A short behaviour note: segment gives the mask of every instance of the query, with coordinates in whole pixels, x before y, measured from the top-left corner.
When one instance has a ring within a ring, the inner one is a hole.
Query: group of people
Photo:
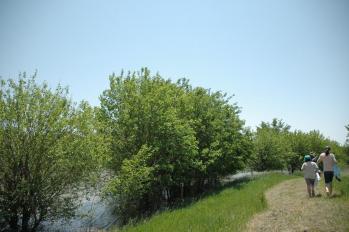
[[[332,183],[334,175],[334,171],[338,168],[336,167],[337,161],[334,154],[330,152],[331,148],[328,146],[326,146],[325,150],[318,158],[307,155],[304,158],[304,162],[301,168],[302,172],[303,171],[309,197],[315,197],[315,184],[317,179],[321,173],[319,169],[318,164],[323,163],[323,174],[325,182],[325,189],[327,196],[332,196],[332,190],[333,192]]]

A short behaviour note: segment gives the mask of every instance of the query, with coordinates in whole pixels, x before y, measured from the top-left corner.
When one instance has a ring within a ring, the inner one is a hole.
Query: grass
[[[334,215],[333,219],[336,223],[340,223],[343,224],[343,228],[345,228],[345,231],[349,231],[349,222],[348,218],[349,212],[349,175],[342,176],[341,181],[342,182],[335,181],[334,186],[334,190],[339,193],[339,197],[335,197],[335,201],[339,203],[337,205],[338,206],[334,207]],[[343,214],[345,215],[341,217],[340,218],[338,214]]]
[[[349,204],[349,176],[345,176],[341,177],[341,182],[334,180],[334,188],[336,192],[339,192],[340,196],[341,197],[336,198],[336,199],[348,202]]]
[[[294,177],[275,173],[259,177],[251,181],[240,183],[232,187],[227,188],[203,199],[186,207],[164,212],[154,216],[135,225],[127,225],[120,230],[124,232],[141,231],[201,231],[241,231],[246,228],[246,225],[253,215],[261,211],[267,207],[264,195],[265,191],[272,186],[285,180]]]
[[[248,231],[254,232],[263,231],[344,231],[349,231],[349,223],[348,219],[349,211],[349,200],[348,196],[349,190],[349,180],[348,176],[343,176],[341,182],[334,181],[334,197],[327,197],[325,193],[324,182],[323,177],[316,189],[317,197],[313,198],[309,198],[306,189],[304,178],[298,178],[284,182],[274,187],[266,192],[266,199],[268,203],[268,209],[257,215],[248,223]]]
[[[349,202],[349,166],[345,166],[342,170],[341,179],[342,181],[338,183],[338,181],[335,187],[337,187],[341,194],[344,200]]]

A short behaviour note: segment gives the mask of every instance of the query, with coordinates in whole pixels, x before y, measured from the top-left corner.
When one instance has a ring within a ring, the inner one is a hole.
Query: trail
[[[315,231],[349,231],[349,202],[338,201],[336,198],[327,198],[323,191],[324,183],[320,182],[316,190],[316,194],[323,194],[314,198],[308,198],[306,191],[306,186],[303,178],[298,178],[283,182],[267,191],[265,195],[268,206],[268,209],[259,214],[255,215],[248,224],[247,231],[251,232],[262,231],[293,231],[308,231],[306,232]]]

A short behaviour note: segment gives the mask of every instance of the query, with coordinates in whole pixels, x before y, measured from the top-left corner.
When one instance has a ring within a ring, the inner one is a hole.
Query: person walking
[[[332,182],[334,174],[334,166],[337,162],[336,158],[335,158],[334,154],[330,153],[331,148],[328,146],[326,146],[325,149],[324,153],[321,153],[317,161],[318,165],[321,161],[323,164],[323,171],[325,182],[325,189],[327,196],[332,196],[332,192],[333,190],[332,186]]]
[[[319,169],[316,163],[312,161],[311,156],[309,155],[305,155],[304,160],[304,162],[301,168],[302,172],[303,170],[305,181],[307,186],[307,190],[309,195],[309,197],[315,197],[315,192],[314,187],[316,178],[316,174],[319,170]]]

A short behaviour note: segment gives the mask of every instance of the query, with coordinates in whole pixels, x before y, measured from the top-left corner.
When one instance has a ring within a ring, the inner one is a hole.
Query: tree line
[[[39,227],[41,222],[73,216],[75,208],[78,189],[95,178],[104,170],[110,171],[113,175],[104,190],[104,194],[117,200],[115,207],[122,223],[126,223],[131,219],[151,214],[162,207],[174,205],[185,198],[198,196],[208,188],[217,185],[221,177],[247,169],[262,171],[287,168],[298,169],[301,165],[303,155],[311,152],[320,153],[326,145],[330,145],[340,161],[348,161],[349,153],[349,141],[344,145],[326,138],[318,131],[303,132],[298,130],[291,132],[291,127],[279,119],[274,119],[270,122],[262,122],[254,131],[246,127],[240,116],[240,109],[237,104],[231,104],[231,98],[224,93],[199,87],[192,87],[187,79],[180,79],[174,82],[159,75],[151,75],[148,69],[144,68],[139,71],[111,75],[109,87],[100,96],[100,106],[94,108],[84,101],[78,104],[71,101],[68,96],[68,89],[60,86],[52,90],[45,84],[38,84],[35,77],[28,77],[21,73],[17,79],[1,80],[0,104],[0,231],[34,231]],[[347,127],[349,140],[349,124]]]

